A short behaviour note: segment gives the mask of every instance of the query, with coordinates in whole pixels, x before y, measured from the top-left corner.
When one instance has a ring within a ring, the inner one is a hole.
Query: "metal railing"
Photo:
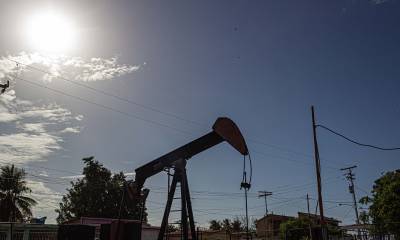
[[[0,223],[0,240],[57,240],[57,235],[58,227],[55,225],[33,224],[15,223]]]

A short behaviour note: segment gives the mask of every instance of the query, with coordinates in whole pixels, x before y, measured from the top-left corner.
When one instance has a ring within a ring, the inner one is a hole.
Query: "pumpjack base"
[[[191,240],[197,240],[197,239],[191,201],[186,171],[186,161],[188,161],[184,159],[182,160],[178,160],[175,165],[175,170],[170,188],[170,190],[168,194],[168,198],[164,213],[160,230],[158,237],[158,240],[163,240],[166,232],[168,219],[170,212],[176,189],[178,183],[180,184],[181,194],[181,225],[183,237],[184,240],[188,240],[189,236],[188,227],[190,227]]]

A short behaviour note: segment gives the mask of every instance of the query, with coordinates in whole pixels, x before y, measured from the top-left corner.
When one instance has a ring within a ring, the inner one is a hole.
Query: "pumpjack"
[[[129,184],[127,191],[130,199],[141,206],[143,211],[149,190],[143,188],[146,179],[163,171],[167,168],[173,168],[174,172],[172,181],[159,233],[158,240],[163,240],[166,231],[168,219],[173,201],[176,188],[178,183],[180,184],[181,194],[181,226],[184,240],[189,240],[189,228],[192,240],[197,239],[190,195],[186,170],[187,161],[192,157],[210,148],[223,142],[227,142],[240,153],[244,156],[249,154],[246,143],[238,127],[231,119],[225,118],[218,118],[214,124],[211,132],[180,147],[142,166],[135,170],[135,180]],[[140,214],[142,219],[144,214]]]

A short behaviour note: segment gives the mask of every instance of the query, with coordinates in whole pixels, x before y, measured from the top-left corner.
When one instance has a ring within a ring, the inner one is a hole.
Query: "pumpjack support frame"
[[[195,155],[225,141],[243,155],[248,155],[248,149],[245,141],[239,129],[235,123],[228,118],[223,117],[217,119],[212,128],[211,132],[156,159],[140,167],[135,170],[135,181],[130,183],[128,187],[128,194],[132,201],[140,201],[140,206],[145,206],[145,198],[142,189],[146,179],[162,171],[166,168],[174,168],[175,170],[168,197],[158,238],[158,240],[163,240],[166,231],[168,219],[177,185],[179,182],[181,190],[181,221],[183,236],[184,240],[189,240],[188,226],[190,228],[191,240],[197,240],[192,207],[186,171],[186,164],[189,159]]]

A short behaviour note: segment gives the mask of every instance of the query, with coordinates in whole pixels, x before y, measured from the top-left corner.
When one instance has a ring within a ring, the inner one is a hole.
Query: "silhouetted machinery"
[[[136,169],[135,181],[130,184],[128,188],[128,193],[131,200],[139,202],[143,210],[148,193],[148,189],[142,189],[147,178],[163,171],[167,168],[174,168],[174,173],[166,205],[158,238],[158,240],[163,240],[166,231],[168,219],[177,184],[180,183],[181,195],[181,224],[183,235],[183,239],[189,239],[189,227],[192,240],[197,239],[195,230],[195,226],[186,171],[186,164],[189,159],[197,154],[225,141],[228,143],[244,156],[248,155],[248,149],[245,141],[239,129],[235,123],[228,118],[218,118],[214,124],[211,132],[162,156]],[[140,217],[143,218],[143,213]]]

